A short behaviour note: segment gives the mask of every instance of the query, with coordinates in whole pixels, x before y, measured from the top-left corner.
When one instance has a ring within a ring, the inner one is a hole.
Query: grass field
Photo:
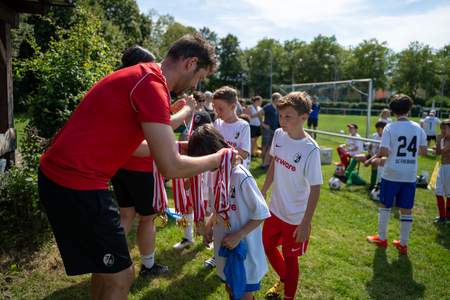
[[[432,191],[425,189],[417,189],[415,206],[413,210],[414,222],[410,237],[408,254],[401,254],[391,245],[386,249],[367,243],[364,236],[377,234],[378,203],[369,200],[369,191],[363,186],[344,186],[338,191],[331,190],[326,186],[334,171],[334,165],[322,165],[324,183],[318,206],[313,219],[311,238],[306,255],[299,259],[300,277],[296,299],[450,299],[448,280],[450,276],[450,224],[437,225],[432,222],[437,214],[436,200]],[[145,278],[135,277],[128,299],[228,299],[215,271],[202,267],[202,262],[212,256],[212,252],[205,249],[198,238],[194,247],[181,251],[175,250],[171,247],[182,238],[183,233],[171,219],[169,224],[158,230],[157,241],[156,262],[170,266],[170,272],[160,277]],[[9,290],[15,299],[89,299],[89,276],[66,277],[55,243],[51,239],[41,251],[33,252],[1,253],[2,271],[15,263],[26,270],[13,275],[13,287]],[[359,125],[359,132],[364,137],[366,118],[358,116],[321,115],[318,129],[338,133],[341,129],[346,131],[346,124],[355,123]],[[137,275],[140,268],[140,259],[136,241],[136,222],[127,238]],[[388,240],[399,238],[400,211],[394,208],[391,213]],[[255,294],[256,299],[262,299],[265,292],[278,278],[270,266],[269,271],[263,279],[261,291]],[[434,155],[419,158],[419,172],[426,171],[431,175],[437,159]],[[259,187],[264,183],[266,171],[259,169],[260,158],[252,161],[251,170]],[[346,139],[318,135],[317,141],[320,145],[335,148]],[[370,169],[361,167],[360,174],[365,180],[370,181]],[[374,124],[378,118],[373,116],[371,133],[375,131]],[[333,162],[338,161],[337,152],[333,150]]]

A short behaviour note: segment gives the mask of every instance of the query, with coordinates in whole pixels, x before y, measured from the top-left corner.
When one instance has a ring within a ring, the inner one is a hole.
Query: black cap
[[[193,130],[205,124],[210,123],[211,123],[211,118],[209,114],[205,111],[196,111],[194,114],[194,119]]]
[[[346,126],[348,127],[358,129],[358,126],[356,124],[352,123],[352,124]]]

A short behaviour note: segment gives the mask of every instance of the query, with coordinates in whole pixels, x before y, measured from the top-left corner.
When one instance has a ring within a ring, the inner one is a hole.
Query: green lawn
[[[363,186],[343,186],[339,191],[330,190],[327,184],[334,171],[334,165],[322,165],[324,182],[318,206],[313,221],[310,243],[306,255],[300,258],[300,279],[296,299],[450,299],[448,280],[450,276],[450,224],[437,225],[432,222],[437,214],[436,200],[432,191],[425,189],[417,189],[415,206],[413,210],[414,222],[410,237],[408,255],[402,255],[391,245],[386,249],[367,243],[364,236],[377,234],[378,203],[369,200],[369,191]],[[170,272],[158,278],[141,278],[137,276],[129,295],[128,299],[228,299],[214,271],[202,268],[202,262],[212,256],[212,252],[205,249],[198,238],[194,247],[179,252],[171,247],[182,238],[183,233],[171,219],[169,224],[158,230],[156,258],[157,263],[168,264]],[[17,300],[29,293],[26,299],[89,299],[89,276],[66,277],[54,242],[49,242],[45,248],[33,254],[18,254],[7,257],[10,264],[17,263],[26,270],[13,276],[14,284],[10,291]],[[356,116],[320,115],[318,129],[337,133],[341,130],[347,131],[346,124],[355,123],[359,125],[359,133],[364,136],[366,125],[365,117]],[[394,208],[391,213],[388,240],[399,239],[400,210]],[[136,240],[136,222],[128,237],[131,254],[138,274],[140,261]],[[255,299],[261,299],[266,291],[278,279],[272,267],[263,279],[261,291],[255,294]],[[434,155],[419,158],[419,172],[426,171],[431,175],[437,159]],[[319,145],[335,148],[346,139],[318,135],[317,141]],[[251,170],[260,188],[263,184],[266,171],[259,169],[260,159],[254,159]],[[361,167],[360,174],[365,180],[370,181],[370,169]],[[375,132],[374,124],[378,118],[373,116],[371,132]],[[333,161],[338,162],[337,151],[333,150]]]

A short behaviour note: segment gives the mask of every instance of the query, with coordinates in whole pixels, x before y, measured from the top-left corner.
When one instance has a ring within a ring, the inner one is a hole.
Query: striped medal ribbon
[[[233,151],[230,149],[223,152],[220,167],[219,167],[216,179],[214,193],[215,196],[214,207],[217,213],[222,217],[224,226],[226,228],[229,230],[231,229],[231,225],[229,222],[229,212],[230,208],[229,201],[230,180],[232,168]]]

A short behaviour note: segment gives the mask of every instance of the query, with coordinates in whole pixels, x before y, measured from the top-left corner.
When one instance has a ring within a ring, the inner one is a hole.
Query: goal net
[[[367,115],[367,126],[366,137],[370,136],[370,121],[373,89],[372,91],[372,79],[354,79],[352,80],[327,82],[307,83],[288,85],[280,85],[281,94],[284,95],[294,91],[305,91],[311,96],[317,96],[318,102],[325,106],[327,106],[326,111],[329,110],[336,114],[348,114]],[[343,102],[353,103],[350,107],[342,108],[339,104]],[[326,103],[330,103],[330,105],[324,105]]]

